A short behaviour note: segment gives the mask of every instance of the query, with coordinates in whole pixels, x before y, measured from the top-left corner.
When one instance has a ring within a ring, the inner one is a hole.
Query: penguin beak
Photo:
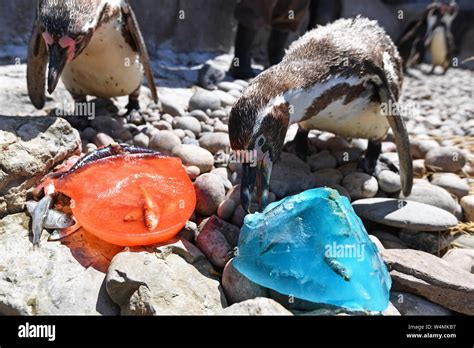
[[[273,163],[267,154],[263,160],[259,160],[255,163],[244,163],[243,167],[241,185],[241,203],[243,208],[247,213],[251,214],[250,208],[252,201],[252,196],[255,186],[257,187],[258,210],[262,211],[268,203],[268,196],[270,183],[270,179]]]
[[[48,83],[48,91],[51,95],[56,88],[62,73],[67,62],[68,54],[68,48],[62,48],[58,43],[54,43],[49,46],[49,60]]]

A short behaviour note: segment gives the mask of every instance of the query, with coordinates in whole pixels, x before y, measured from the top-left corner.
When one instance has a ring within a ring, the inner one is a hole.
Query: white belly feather
[[[444,66],[446,62],[447,52],[448,51],[447,46],[445,33],[444,28],[440,26],[433,31],[430,49],[432,57],[432,64],[435,66]]]
[[[343,77],[333,78],[324,83],[316,85],[306,90],[295,90],[285,93],[284,100],[290,104],[290,124],[297,123],[303,128],[308,130],[315,129],[331,132],[344,137],[353,138],[380,139],[384,137],[389,129],[387,118],[381,115],[381,110],[380,103],[374,102],[370,100],[372,89],[368,87],[367,92],[356,98],[345,104],[345,96],[333,101],[324,108],[308,119],[303,120],[306,116],[308,110],[316,99],[338,84],[345,83],[351,86],[355,86],[365,82],[357,77],[344,78]]]
[[[103,98],[107,98],[128,95],[135,91],[141,84],[143,76],[143,70],[137,53],[132,50],[122,35],[121,23],[116,19],[102,25],[94,34],[92,40],[78,58],[67,64],[65,69],[62,75],[62,79],[67,89],[74,94],[83,95],[91,95]]]

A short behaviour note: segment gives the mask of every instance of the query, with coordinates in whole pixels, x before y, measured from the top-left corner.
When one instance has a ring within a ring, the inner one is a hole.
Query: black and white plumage
[[[157,103],[157,94],[146,46],[142,36],[134,13],[127,0],[38,0],[37,5],[37,16],[35,21],[28,52],[27,79],[29,96],[35,107],[42,108],[45,103],[46,79],[48,83],[48,93],[53,93],[60,78],[75,100],[83,100],[88,95],[106,98],[129,95],[131,107],[138,108],[138,96],[144,75],[151,90],[153,100]],[[47,79],[45,78],[49,61]]]
[[[233,150],[257,150],[258,166],[252,167],[248,164],[243,164],[242,193],[242,204],[247,210],[250,203],[250,195],[256,183],[262,207],[265,202],[272,165],[280,155],[289,124],[298,123],[303,132],[313,129],[328,131],[349,138],[367,138],[371,144],[379,144],[391,126],[395,136],[400,159],[402,189],[406,196],[410,193],[412,185],[412,163],[407,132],[402,118],[398,113],[397,107],[403,80],[400,57],[392,41],[377,23],[361,17],[349,19],[340,19],[331,24],[314,29],[292,44],[281,63],[265,71],[252,81],[232,110],[229,122],[229,134]]]

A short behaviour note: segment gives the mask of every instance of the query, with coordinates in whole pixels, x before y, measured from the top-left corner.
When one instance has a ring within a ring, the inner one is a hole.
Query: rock
[[[418,181],[414,183],[410,196],[404,198],[403,193],[400,193],[399,197],[408,200],[426,204],[443,209],[450,213],[454,213],[456,209],[456,205],[454,200],[448,192],[442,188],[431,184],[427,182]]]
[[[361,172],[361,170],[358,170],[358,164],[354,162],[349,162],[351,163],[347,163],[336,168],[339,170],[343,176],[344,177],[354,172]]]
[[[120,306],[122,315],[195,315],[212,314],[224,308],[227,304],[218,280],[211,265],[200,251],[193,245],[185,240],[179,239],[174,239],[164,244],[159,244],[144,250],[126,251],[119,254],[114,257],[107,273],[106,283],[107,291],[114,302]]]
[[[217,175],[209,173],[207,173],[198,177],[195,181],[194,185],[196,193],[196,197],[197,201],[196,206],[196,211],[200,214],[205,216],[209,216],[217,212],[218,206],[224,201],[226,192],[222,181],[221,177]]]
[[[148,148],[149,144],[149,137],[143,133],[138,133],[133,139],[134,144],[139,147],[144,148]]]
[[[464,197],[464,196],[468,195],[470,188],[466,181],[462,179],[454,173],[434,173],[431,178],[431,182],[432,184],[443,188],[450,193],[460,198]]]
[[[207,91],[199,88],[191,98],[189,102],[189,111],[200,110],[208,110],[206,109],[215,110],[221,108],[221,101],[219,97],[212,92]]]
[[[379,239],[385,249],[407,249],[408,247],[403,241],[394,234],[389,232],[378,230],[373,230],[375,231],[371,231],[371,234]]]
[[[252,299],[259,297],[268,297],[269,295],[267,289],[251,281],[240,273],[232,264],[232,260],[230,260],[225,266],[222,277],[222,286],[224,289],[228,302],[232,304]]]
[[[116,142],[115,141],[112,137],[104,133],[99,133],[95,135],[94,142],[97,147],[105,147]]]
[[[378,185],[384,192],[391,193],[397,192],[401,190],[401,188],[400,175],[389,170],[382,170],[377,176]]]
[[[217,86],[219,89],[225,92],[228,92],[232,90],[237,90],[241,92],[244,88],[244,87],[238,84],[233,82],[224,81],[219,83],[218,82]]]
[[[352,199],[356,200],[362,198],[370,198],[375,196],[378,190],[378,184],[376,179],[368,174],[356,172],[349,174],[344,178],[342,183],[343,187],[347,189]]]
[[[191,180],[195,180],[200,174],[200,169],[198,167],[194,166],[187,166],[186,169],[186,171]]]
[[[41,179],[57,165],[74,154],[79,154],[81,150],[81,140],[78,132],[74,129],[63,118],[45,117],[20,117],[0,116],[0,218],[6,214],[20,212],[23,208],[27,194],[31,188],[38,184]]]
[[[181,158],[183,164],[188,166],[193,165],[198,167],[202,173],[208,172],[212,169],[214,162],[214,158],[210,152],[205,149],[196,146],[183,144],[174,147],[171,155]]]
[[[342,181],[343,177],[343,176],[337,169],[327,168],[325,169],[321,169],[314,173],[315,183],[315,187],[320,187],[333,185],[337,185]]]
[[[441,147],[430,150],[426,155],[425,162],[425,166],[436,172],[450,172],[455,173],[459,171],[463,168],[466,163],[466,157],[465,153],[461,150],[457,148],[453,147]]]
[[[462,269],[474,274],[474,250],[470,249],[461,249],[455,248],[449,250],[442,258],[449,263],[458,269]]]
[[[218,315],[244,315],[257,316],[255,315],[273,316],[278,315],[289,316],[294,315],[290,312],[281,305],[275,301],[271,299],[260,297],[235,304],[221,311]]]
[[[220,121],[216,119],[215,123],[214,124],[214,131],[217,132],[228,133],[228,125],[224,124]]]
[[[408,249],[403,250],[391,249],[386,249],[381,254],[390,271],[392,279],[392,290],[409,292],[416,295],[422,296],[433,302],[457,312],[472,315],[474,314],[474,275],[462,270],[453,267],[447,262],[433,255],[420,251]]]
[[[149,146],[151,149],[159,152],[165,155],[170,155],[175,147],[181,144],[180,140],[172,131],[162,130],[157,133],[150,139]]]
[[[239,204],[235,210],[234,211],[231,221],[232,224],[238,227],[240,227],[243,225],[244,219],[247,214],[243,208],[242,205]]]
[[[415,177],[423,177],[426,173],[425,161],[424,159],[420,159],[418,160],[414,160],[413,163],[413,172]]]
[[[458,235],[457,235],[451,245],[451,247],[467,249],[473,249],[474,251],[474,234],[470,234],[462,233]]]
[[[153,122],[153,125],[156,129],[161,130],[167,130],[172,131],[173,128],[171,124],[163,120],[157,122]]]
[[[31,242],[28,228],[30,220],[25,214],[21,213],[7,216],[0,221],[0,244],[2,248],[0,255],[0,314],[5,315],[117,315],[119,310],[107,295],[104,285],[105,272],[109,264],[108,259],[113,257],[122,248],[106,243],[81,229],[77,232],[63,239],[60,243],[47,241],[49,233],[43,232],[40,247],[33,247]]]
[[[217,212],[217,214],[221,219],[228,220],[231,218],[234,212],[237,205],[235,201],[231,199],[225,199],[219,206]]]
[[[402,315],[415,316],[442,316],[453,315],[452,311],[418,296],[412,294],[407,292],[392,291],[390,295],[391,302]]]
[[[177,238],[179,239],[181,238],[193,243],[198,233],[198,228],[196,223],[192,221],[187,221],[185,225],[182,230],[178,233]]]
[[[191,116],[197,119],[198,121],[203,122],[207,122],[209,119],[209,117],[204,111],[200,110],[195,110],[191,112],[190,115]]]
[[[214,110],[210,115],[211,118],[223,119],[227,117],[228,115],[226,111],[222,109],[217,109],[219,110]]]
[[[351,148],[351,144],[345,139],[339,136],[333,136],[326,141],[326,149],[330,150],[330,151],[334,152],[342,150],[346,150],[350,148]]]
[[[398,310],[393,304],[392,302],[389,302],[387,309],[382,312],[382,315],[385,316],[400,316],[401,314]]]
[[[412,201],[406,201],[389,198],[371,198],[358,200],[352,203],[354,209],[359,216],[364,219],[386,225],[401,228],[408,228],[420,231],[442,231],[454,226],[458,223],[455,216],[439,208],[425,204]]]
[[[94,129],[90,127],[86,127],[82,132],[82,134],[83,138],[90,142],[92,142],[95,138],[96,134],[97,136],[97,131]]]
[[[272,171],[272,175],[270,183],[270,190],[275,193],[278,198],[284,197],[288,195],[298,193],[313,187],[315,180],[308,165],[295,155],[284,152],[281,155],[280,160],[275,163]]]
[[[418,159],[424,159],[429,151],[434,149],[438,149],[440,146],[438,142],[432,139],[416,139],[416,138],[410,140],[410,147],[413,158]]]
[[[402,229],[398,235],[401,240],[411,249],[415,249],[424,251],[433,254],[437,254],[450,245],[454,239],[454,236],[449,232],[430,233],[411,230],[409,229]]]
[[[178,104],[175,100],[172,100],[171,96],[166,96],[160,95],[160,100],[162,108],[161,108],[163,113],[168,114],[172,116],[178,116],[186,114],[182,106]]]
[[[335,168],[337,165],[337,161],[335,157],[328,151],[324,150],[307,158],[307,162],[313,172],[317,171],[321,169],[331,168]]]
[[[199,143],[201,147],[209,151],[213,154],[220,150],[224,150],[230,147],[230,143],[229,136],[227,133],[218,132],[214,133],[209,133],[204,135],[199,139]]]
[[[464,214],[466,222],[467,221],[474,221],[474,195],[468,195],[470,196],[465,196],[461,199],[460,203],[463,209]]]
[[[185,131],[187,130],[191,131],[194,135],[198,136],[201,132],[201,125],[199,121],[195,118],[190,116],[185,116],[181,117],[175,117],[173,121],[173,124],[174,128],[181,129]]]
[[[228,93],[225,92],[220,90],[216,90],[212,92],[220,99],[221,105],[223,107],[229,106],[233,106],[237,101],[237,99]]]

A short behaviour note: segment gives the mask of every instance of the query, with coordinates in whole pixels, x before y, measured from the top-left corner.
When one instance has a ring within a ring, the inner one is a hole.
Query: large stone
[[[222,315],[252,315],[250,316],[261,315],[269,316],[280,315],[291,316],[293,314],[281,305],[275,301],[267,298],[259,297],[260,298],[251,299],[243,302],[237,303],[231,306],[226,308],[217,314]]]
[[[163,153],[164,155],[168,155],[172,153],[173,148],[181,144],[179,137],[175,135],[172,131],[166,130],[161,130],[152,136],[149,143],[149,147],[154,150]]]
[[[449,246],[456,237],[448,231],[442,232],[434,233],[415,231],[407,229],[402,229],[398,235],[401,240],[412,249],[421,250],[433,254],[437,254]]]
[[[313,155],[309,157],[308,156],[307,162],[310,167],[312,171],[317,171],[323,169],[331,168],[335,168],[337,165],[337,160],[329,151],[325,150]]]
[[[289,153],[283,152],[279,161],[274,164],[270,184],[270,190],[276,194],[280,198],[292,194],[298,193],[308,189],[314,187],[315,180],[308,165],[295,155]]]
[[[430,150],[426,155],[425,165],[432,170],[438,172],[450,172],[455,173],[459,171],[463,168],[466,163],[466,156],[463,150],[453,147],[441,147]]]
[[[191,98],[189,102],[189,111],[198,110],[204,110],[204,111],[208,109],[213,110],[221,108],[221,101],[219,97],[213,93],[199,88]]]
[[[186,131],[187,130],[191,131],[195,136],[199,136],[201,132],[201,125],[199,121],[195,118],[190,116],[185,116],[181,117],[175,117],[173,121],[173,126],[176,128],[181,129]]]
[[[0,243],[2,250],[0,254],[0,315],[115,315],[120,312],[106,293],[104,284],[105,274],[111,258],[123,248],[106,243],[81,229],[77,232],[65,238],[61,242],[47,242],[49,233],[43,232],[40,247],[33,247],[28,229],[30,219],[23,213],[6,216],[0,222]]]
[[[174,239],[165,243],[143,249],[122,252],[114,257],[108,270],[106,279],[107,291],[114,302],[120,306],[122,315],[194,315],[213,314],[226,307],[227,303],[212,266],[198,249],[186,240]]]
[[[182,160],[184,165],[191,166],[195,166],[200,169],[201,173],[205,173],[210,171],[214,164],[214,157],[210,152],[205,149],[192,145],[181,144],[173,148],[172,155],[178,157]]]
[[[230,142],[228,133],[217,132],[215,133],[208,133],[202,136],[199,140],[199,145],[214,154],[216,154],[220,150],[225,150],[230,148]]]
[[[410,201],[387,198],[371,198],[358,200],[352,203],[354,209],[359,216],[364,219],[386,225],[401,228],[408,228],[420,231],[440,231],[445,230],[456,225],[458,221],[455,216],[443,210],[436,207],[421,203]]]
[[[64,119],[51,117],[39,117],[35,118],[25,117],[8,117],[0,116],[0,217],[10,213],[20,212],[23,208],[27,194],[31,188],[38,184],[40,180],[58,164],[73,154],[79,154],[81,149],[81,142],[79,133],[70,126]]]
[[[460,202],[465,216],[466,221],[474,221],[474,195],[470,195],[462,198]]]
[[[470,249],[463,249],[455,248],[449,250],[444,256],[443,254],[443,259],[457,268],[465,270],[471,273],[474,273],[474,250]]]
[[[393,249],[387,249],[382,251],[382,256],[389,269],[393,284],[391,290],[407,292],[424,297],[433,302],[457,312],[470,315],[474,315],[474,275],[466,271],[457,269],[444,260],[430,254],[420,251],[408,249],[403,250]]]
[[[380,189],[387,193],[392,193],[397,192],[401,190],[401,186],[400,175],[389,170],[382,170],[377,176],[378,186],[379,184]]]
[[[431,139],[411,139],[410,142],[410,147],[412,156],[417,159],[423,159],[427,156],[426,155],[430,150],[439,148],[440,147],[439,143],[435,140]]]
[[[391,302],[402,315],[415,316],[442,316],[453,315],[452,311],[439,305],[429,301],[421,297],[411,294],[407,292],[403,292],[393,291],[390,296]]]
[[[207,173],[200,176],[196,179],[194,184],[196,195],[196,209],[197,213],[205,216],[209,216],[217,212],[219,205],[224,201],[226,192],[225,191],[224,185],[221,177],[215,174]]]
[[[343,181],[342,186],[347,189],[352,199],[356,200],[363,198],[370,198],[375,196],[378,190],[378,184],[377,180],[373,177],[365,173],[357,173],[352,173],[344,177]]]
[[[470,188],[466,181],[462,179],[454,173],[434,173],[431,178],[431,184],[441,187],[450,193],[460,198],[466,196],[469,192]]]
[[[419,181],[414,184],[410,195],[405,198],[401,192],[399,196],[400,198],[425,204],[440,208],[448,212],[453,214],[456,210],[456,202],[446,190],[440,187],[436,186],[424,181]]]

